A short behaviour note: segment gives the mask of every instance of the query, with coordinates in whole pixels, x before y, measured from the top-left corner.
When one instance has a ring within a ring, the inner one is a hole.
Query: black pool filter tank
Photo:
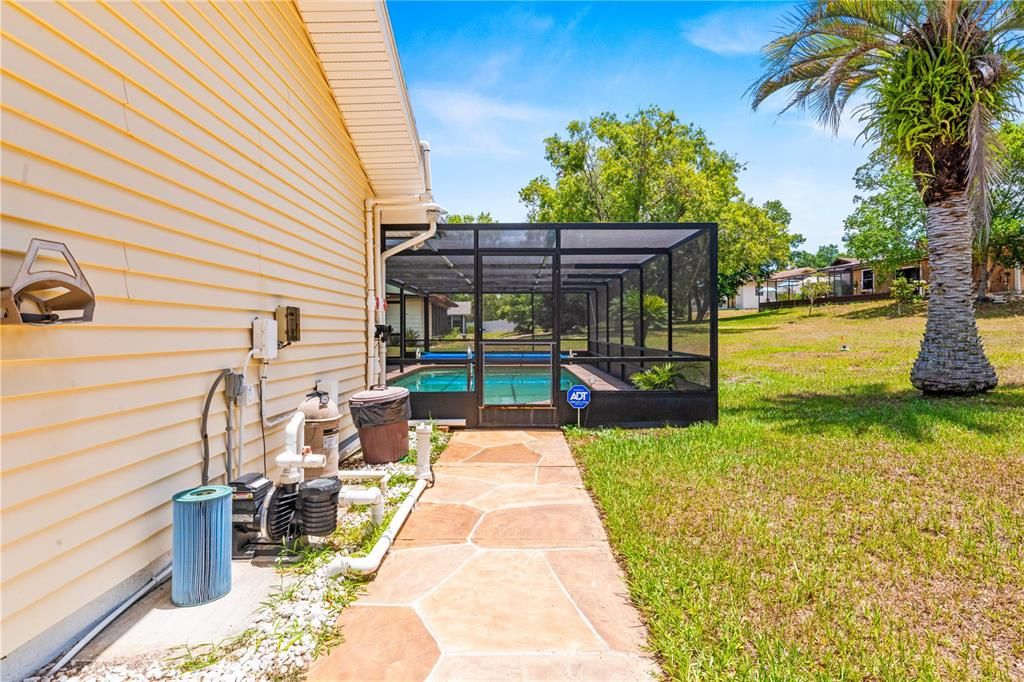
[[[304,535],[325,536],[333,532],[337,526],[337,511],[341,482],[335,478],[317,478],[299,484],[296,505],[296,522]]]
[[[297,484],[273,485],[268,478],[259,473],[248,473],[229,483],[233,492],[231,509],[233,558],[251,558],[258,554],[274,556],[283,548],[282,541],[299,535],[294,523],[297,489]]]

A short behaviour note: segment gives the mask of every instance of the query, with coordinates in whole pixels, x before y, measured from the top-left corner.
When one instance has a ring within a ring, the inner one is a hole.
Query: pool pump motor
[[[302,445],[302,431],[305,419],[303,413],[298,412],[289,423],[286,432],[286,449],[274,459],[281,470],[275,482],[260,473],[246,473],[229,483],[232,490],[232,558],[275,559],[286,548],[293,547],[305,536],[327,536],[337,527],[337,511],[341,482],[336,478],[316,478],[306,481],[304,473],[306,469],[324,469],[325,456],[312,454],[311,449]]]

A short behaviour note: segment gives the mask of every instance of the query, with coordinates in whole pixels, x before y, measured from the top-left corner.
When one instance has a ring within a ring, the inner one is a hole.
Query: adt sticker
[[[571,407],[578,409],[582,409],[588,406],[591,400],[591,393],[589,389],[582,385],[574,385],[567,391],[567,401]]]

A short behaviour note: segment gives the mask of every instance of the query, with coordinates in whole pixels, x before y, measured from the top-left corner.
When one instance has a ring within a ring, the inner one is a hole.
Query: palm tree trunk
[[[972,275],[972,221],[970,202],[964,192],[927,205],[926,230],[931,271],[926,329],[918,357],[911,371],[911,382],[917,389],[934,394],[968,394],[990,390],[997,385],[996,372],[986,357],[978,334],[974,311],[974,281]]]
[[[979,303],[987,296],[989,280],[991,276],[992,269],[990,268],[988,259],[986,259],[979,267],[979,276],[977,281],[976,294],[976,299]]]

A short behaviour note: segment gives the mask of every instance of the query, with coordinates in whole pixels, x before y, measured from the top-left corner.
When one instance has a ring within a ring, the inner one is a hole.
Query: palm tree
[[[988,230],[988,188],[999,168],[995,125],[1018,114],[1024,60],[1020,34],[1024,26],[1024,4],[1019,0],[817,0],[796,11],[787,19],[793,31],[764,46],[766,74],[750,89],[754,109],[776,92],[787,91],[790,96],[783,110],[795,107],[809,109],[836,132],[846,106],[855,95],[866,102],[857,109],[865,137],[895,159],[910,164],[927,210],[926,233],[931,272],[930,297],[925,334],[910,378],[914,386],[927,393],[966,394],[992,389],[998,380],[978,337],[972,297],[972,243],[975,229]]]

